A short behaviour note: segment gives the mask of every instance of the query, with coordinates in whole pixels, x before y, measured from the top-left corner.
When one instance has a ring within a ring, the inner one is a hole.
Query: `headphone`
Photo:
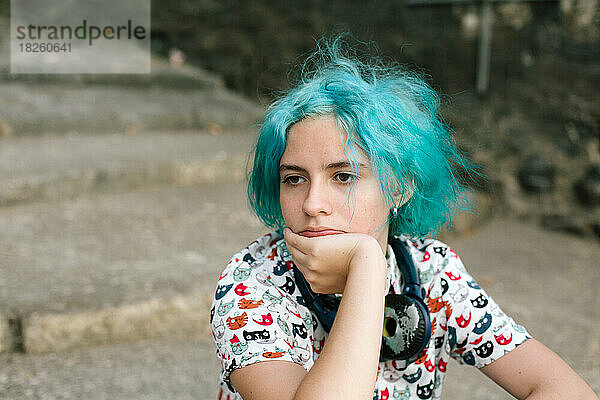
[[[396,367],[400,369],[417,360],[431,338],[431,326],[429,310],[424,301],[426,294],[425,289],[421,287],[416,268],[410,255],[398,236],[390,236],[388,240],[395,255],[399,269],[404,280],[402,294],[394,294],[391,286],[385,298],[382,345],[380,352],[380,362],[391,360],[397,361]],[[326,332],[330,332],[341,300],[332,294],[320,294],[314,293],[298,268],[293,264],[293,270],[297,286],[307,307],[313,310]]]

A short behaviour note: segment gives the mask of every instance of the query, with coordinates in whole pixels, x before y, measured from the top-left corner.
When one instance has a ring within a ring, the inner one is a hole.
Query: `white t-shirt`
[[[219,386],[218,400],[240,400],[240,396],[229,383],[229,374],[235,369],[261,361],[285,360],[297,363],[309,371],[325,345],[328,336],[313,312],[306,307],[294,280],[291,255],[287,250],[280,231],[274,231],[259,238],[233,256],[219,279],[212,305],[210,321],[218,355],[222,364]],[[448,361],[453,358],[462,364],[482,367],[492,362],[530,338],[526,330],[507,316],[466,271],[457,254],[441,241],[430,239],[411,240],[403,235],[401,239],[408,250],[418,271],[421,285],[427,293],[425,301],[429,306],[432,328],[431,339],[419,359],[403,368],[400,363],[389,361],[379,363],[373,400],[400,399],[439,399]],[[387,257],[388,266],[387,285],[397,294],[402,293],[402,281],[391,246],[388,246]]]

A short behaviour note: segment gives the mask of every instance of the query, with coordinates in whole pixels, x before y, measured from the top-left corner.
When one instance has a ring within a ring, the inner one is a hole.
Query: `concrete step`
[[[195,339],[185,342],[167,342],[145,341],[133,344],[121,344],[73,350],[66,352],[40,355],[10,354],[0,355],[0,362],[3,366],[0,376],[0,392],[5,400],[48,399],[87,399],[91,400],[110,399],[132,399],[159,400],[172,399],[217,400],[220,366],[212,341],[204,339]],[[477,400],[507,400],[512,398],[503,390],[474,369],[450,362],[445,382],[443,398],[450,399],[466,398]]]
[[[68,85],[77,84],[132,87],[148,88],[149,87],[170,89],[201,90],[212,88],[224,88],[225,84],[223,78],[217,74],[188,65],[173,66],[169,62],[154,55],[151,59],[151,74],[145,74],[64,74],[11,74],[8,54],[0,63],[0,81],[6,82],[18,82],[32,84],[51,84]],[[0,50],[0,56],[9,50],[6,45],[4,51]]]
[[[220,366],[212,340],[197,338],[186,342],[163,341],[165,342],[145,341],[133,344],[124,344],[72,350],[67,352],[38,355],[18,354],[0,354],[0,364],[4,366],[0,372],[0,392],[5,400],[48,399],[86,399],[90,400],[111,399],[125,399],[165,400],[172,399],[217,400]],[[474,369],[451,362],[448,366],[443,398],[450,399],[462,398],[488,400],[504,400],[513,399],[507,393]]]
[[[220,273],[231,255],[266,231],[246,207],[245,185],[228,178],[225,183],[197,185],[151,186],[128,192],[85,194],[74,200],[38,202],[0,209],[0,313],[4,322],[4,350],[23,350],[31,352],[55,351],[80,346],[141,339],[145,337],[184,337],[200,330],[207,332],[209,302]]]
[[[206,340],[195,339],[187,342],[143,342],[74,350],[66,353],[38,355],[8,354],[0,355],[0,398],[7,400],[45,399],[130,400],[134,399],[157,400],[175,399],[180,400],[216,400],[219,371],[219,362],[215,354],[214,345]]]
[[[82,193],[112,190],[128,190],[139,186],[158,183],[188,183],[213,182],[217,180],[240,179],[244,176],[248,155],[255,137],[255,130],[246,127],[246,130],[219,134],[202,131],[173,132],[169,131],[131,134],[113,133],[100,135],[80,134],[55,135],[51,134],[25,137],[0,138],[0,205],[8,205],[37,200],[74,198]]]
[[[132,344],[120,344],[72,350],[67,352],[38,355],[20,354],[0,354],[0,364],[4,366],[0,373],[0,392],[5,400],[70,399],[86,399],[91,400],[118,399],[129,400],[133,399],[158,400],[172,399],[217,400],[220,365],[211,340],[197,338],[183,342],[167,341],[163,342],[145,341]],[[443,399],[503,400],[514,399],[510,395],[474,368],[459,365],[452,360],[448,366],[443,392]],[[593,378],[594,370],[578,370],[581,374],[597,382],[598,378]]]
[[[10,74],[10,35],[2,35],[0,39],[0,81],[29,83],[33,84],[48,83],[63,85],[78,83],[111,86],[125,86],[175,88],[194,89],[202,89],[219,87],[225,88],[224,79],[219,75],[193,66],[189,64],[174,63],[156,54],[151,54],[151,74],[116,74],[104,73],[100,74],[86,73],[40,73]],[[112,49],[111,53],[112,57],[126,54],[129,58],[140,59],[147,54],[146,49],[124,44]],[[0,17],[0,32],[9,32],[11,22],[8,14],[2,13]],[[61,12],[60,8],[48,11]]]
[[[54,83],[8,82],[0,82],[0,137],[35,135],[44,132],[64,133],[69,132],[103,132],[107,131],[130,132],[165,130],[207,129],[220,130],[236,128],[246,129],[256,123],[264,111],[260,106],[230,91],[220,87],[209,87],[202,89],[191,88],[187,90],[149,86],[122,86],[93,85],[82,83]]]
[[[175,65],[156,55],[151,55],[151,74],[10,74],[10,49],[8,37],[0,37],[0,137],[32,135],[48,132],[62,133],[75,132],[136,132],[154,130],[214,129],[219,130],[251,127],[261,117],[263,109],[255,102],[226,89],[222,78],[218,75],[187,64]],[[8,29],[10,24],[7,16],[0,16],[0,30]],[[132,51],[139,52],[143,50],[124,47],[117,50],[124,52],[130,56]]]
[[[220,76],[189,65],[172,66],[169,61],[152,54],[150,74],[10,74],[8,37],[0,38],[0,137],[35,135],[45,132],[65,133],[70,132],[136,132],[154,130],[174,130],[210,128],[216,130],[251,127],[260,117],[264,109],[254,102],[226,89]],[[0,28],[8,28],[8,18],[0,16]],[[128,52],[132,49],[121,49]]]

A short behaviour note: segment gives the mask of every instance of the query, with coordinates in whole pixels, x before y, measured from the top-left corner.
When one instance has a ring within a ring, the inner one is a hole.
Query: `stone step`
[[[239,128],[246,129],[256,123],[263,111],[262,107],[246,98],[226,89],[222,78],[218,75],[187,64],[176,65],[156,55],[151,55],[151,74],[10,74],[10,49],[8,37],[0,37],[0,138],[53,132],[62,134],[72,132],[133,132],[165,130],[209,129],[217,131]],[[10,23],[6,15],[0,15],[0,28],[9,28]],[[123,48],[118,51],[140,51],[136,49]]]
[[[201,129],[210,129],[218,132],[229,129],[247,129],[255,124],[262,114],[263,110],[260,106],[224,88],[216,87],[182,89],[147,86],[138,87],[79,83],[50,83],[8,82],[0,82],[0,137],[35,135],[46,132],[62,133],[75,132],[123,132],[132,133],[144,131]]]
[[[248,155],[256,134],[250,128],[244,131],[228,132],[217,135],[204,131],[166,132],[146,132],[134,134],[113,133],[100,135],[83,134],[47,135],[6,138],[0,138],[0,205],[8,205],[31,201],[49,199],[54,200],[75,198],[82,193],[115,190],[125,190],[149,184],[162,183],[188,184],[232,179],[239,180],[244,176]]]
[[[209,302],[219,275],[233,254],[266,231],[246,207],[245,184],[229,179],[224,183],[195,185],[149,186],[128,192],[89,193],[72,200],[37,202],[0,209],[0,304],[4,349],[37,352],[57,351],[77,346],[136,340],[146,337],[166,337],[187,336],[199,330],[207,331]]]
[[[205,338],[197,338],[187,341],[144,341],[132,344],[124,344],[72,350],[67,352],[38,355],[14,354],[0,354],[0,363],[4,366],[0,373],[0,392],[5,400],[62,399],[86,399],[90,400],[111,399],[134,399],[157,400],[172,399],[217,400],[220,366],[212,341]],[[451,399],[465,398],[477,400],[507,400],[513,398],[474,368],[462,366],[450,360],[443,390],[444,398]]]
[[[56,84],[65,85],[78,84],[135,87],[146,88],[151,87],[158,88],[194,90],[203,90],[211,88],[224,88],[225,84],[222,77],[217,74],[189,65],[172,66],[168,61],[155,56],[151,57],[151,74],[145,74],[73,74],[10,74],[9,58],[7,53],[4,62],[0,62],[0,81],[7,82],[19,82],[31,84]],[[5,46],[4,51],[0,49],[0,55],[4,54],[9,50]]]
[[[0,354],[0,392],[5,400],[62,399],[85,399],[89,400],[112,399],[134,399],[157,400],[172,399],[217,400],[220,365],[211,338],[196,338],[188,341],[144,341],[132,344],[120,344],[72,350],[67,352],[37,355],[19,354]],[[507,400],[513,398],[474,368],[460,366],[452,360],[449,364],[444,387],[444,398],[453,399],[460,398],[494,400]]]
[[[20,82],[34,84],[44,83],[49,84],[69,85],[74,83],[113,86],[154,87],[192,89],[225,88],[224,80],[220,75],[183,63],[172,62],[154,53],[150,54],[151,74],[81,73],[24,73],[14,74],[10,73],[10,40],[9,36],[0,37],[0,81],[9,82]],[[141,58],[147,54],[145,49],[124,45],[112,49],[112,56],[125,54],[129,57],[136,57]],[[4,32],[10,31],[10,20],[8,15],[0,14],[0,29]]]
[[[161,400],[169,399],[186,400],[217,400],[217,387],[219,372],[219,362],[215,354],[214,346],[210,341],[197,339],[187,341],[144,342],[73,350],[65,353],[37,355],[15,354],[0,354],[0,397],[5,400],[66,399],[79,400],[130,399]]]

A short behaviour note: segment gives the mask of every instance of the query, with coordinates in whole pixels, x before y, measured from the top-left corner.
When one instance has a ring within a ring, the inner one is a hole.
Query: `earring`
[[[396,218],[398,213],[398,208],[396,205],[394,208],[393,206],[392,212],[393,218]]]

